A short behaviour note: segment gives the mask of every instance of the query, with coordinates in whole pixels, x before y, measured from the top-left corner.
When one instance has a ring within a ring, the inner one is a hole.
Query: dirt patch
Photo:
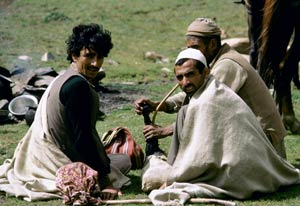
[[[117,109],[121,109],[125,107],[133,107],[133,104],[136,99],[142,97],[140,96],[146,95],[145,91],[137,89],[136,86],[132,85],[128,86],[129,85],[123,86],[125,85],[109,85],[111,86],[107,86],[103,87],[101,91],[99,92],[100,110],[106,114],[112,112],[112,111]]]
[[[0,9],[4,9],[14,1],[12,0],[0,0]]]
[[[0,192],[0,204],[2,204],[6,202],[5,197],[5,196],[4,192]]]

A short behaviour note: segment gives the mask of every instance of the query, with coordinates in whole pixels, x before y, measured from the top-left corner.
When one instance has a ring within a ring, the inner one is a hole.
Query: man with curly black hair
[[[12,161],[4,163],[0,168],[0,180],[6,179],[5,185],[0,182],[0,190],[26,198],[29,200],[58,198],[61,195],[55,185],[56,173],[59,168],[76,162],[80,162],[88,166],[98,172],[99,185],[101,190],[100,197],[103,199],[114,199],[121,193],[120,188],[130,183],[129,179],[124,175],[131,169],[131,163],[129,157],[124,155],[107,156],[96,129],[96,119],[99,108],[99,98],[93,87],[92,81],[96,77],[98,72],[113,46],[110,32],[97,24],[83,24],[74,27],[72,33],[66,42],[67,46],[67,58],[70,62],[70,68],[64,73],[56,78],[49,86],[45,92],[39,104],[34,121],[26,135],[23,138],[17,148]],[[18,182],[11,182],[7,175],[10,173],[15,174],[14,179]],[[25,186],[31,183],[30,187]],[[69,189],[74,187],[69,186]]]

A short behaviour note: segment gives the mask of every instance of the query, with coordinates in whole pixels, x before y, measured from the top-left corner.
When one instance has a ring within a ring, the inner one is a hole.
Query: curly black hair
[[[102,25],[94,24],[96,23],[92,23],[90,24],[81,24],[73,28],[73,32],[66,41],[67,47],[67,59],[71,62],[73,62],[72,56],[73,54],[79,57],[80,53],[80,52],[83,48],[87,48],[95,50],[100,56],[107,57],[109,52],[113,48],[113,44],[111,40],[111,34],[109,31],[104,29]]]

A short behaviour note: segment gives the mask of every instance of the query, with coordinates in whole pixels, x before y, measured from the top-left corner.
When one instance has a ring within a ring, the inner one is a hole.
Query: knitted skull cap
[[[221,30],[213,20],[208,18],[197,18],[188,26],[186,35],[200,36],[205,37],[216,36],[220,36],[221,34]]]

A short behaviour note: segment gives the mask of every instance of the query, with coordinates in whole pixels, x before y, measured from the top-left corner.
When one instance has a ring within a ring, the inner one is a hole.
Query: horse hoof
[[[283,119],[284,124],[287,130],[291,131],[291,133],[296,135],[300,134],[300,122],[296,117],[292,116],[285,116]]]

